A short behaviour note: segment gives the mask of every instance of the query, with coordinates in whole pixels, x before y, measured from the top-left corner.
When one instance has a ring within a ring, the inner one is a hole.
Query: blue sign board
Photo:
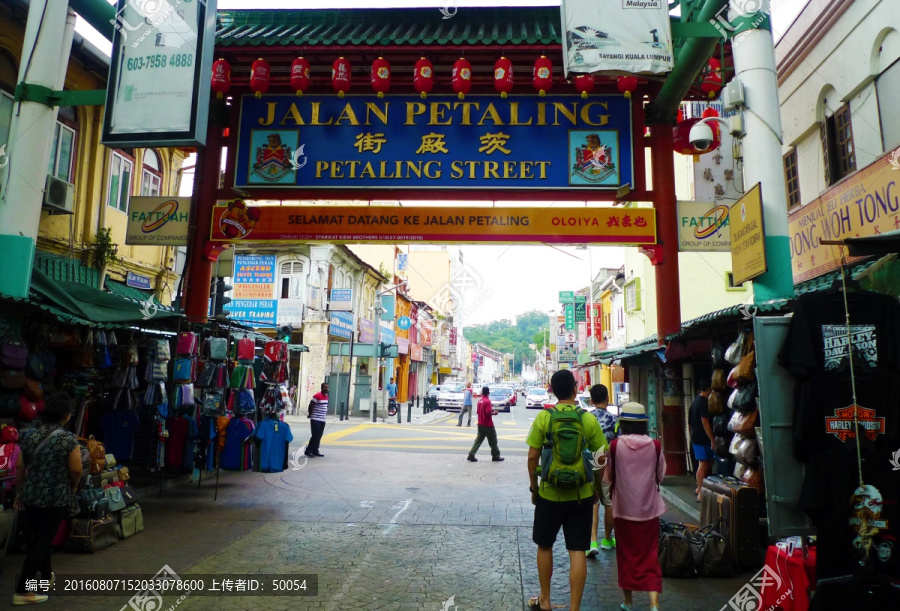
[[[126,277],[126,285],[137,289],[150,290],[152,287],[150,278],[146,276],[135,274],[132,272],[128,271]]]
[[[275,284],[275,279],[276,255],[236,255],[234,257],[234,272],[232,284]]]
[[[406,330],[410,328],[412,324],[411,319],[407,316],[400,316],[397,321],[397,326],[402,330]]]
[[[383,188],[410,189],[433,188],[520,188],[531,189],[588,188],[615,189],[622,185],[633,185],[631,101],[620,95],[597,95],[585,99],[575,95],[517,95],[502,99],[495,95],[470,95],[463,101],[452,95],[433,95],[424,100],[414,95],[394,95],[381,98],[370,94],[341,97],[330,95],[270,95],[242,97],[234,185],[242,187]]]
[[[379,343],[383,345],[391,345],[396,343],[396,335],[394,330],[388,324],[382,323],[380,327],[379,336]]]
[[[231,311],[229,318],[238,322],[255,327],[275,327],[277,319],[277,300],[271,299],[233,299],[227,306],[227,310]]]
[[[395,316],[395,297],[393,294],[381,295],[381,300],[383,311],[381,317],[381,321],[393,321]]]
[[[351,340],[354,329],[354,317],[352,313],[335,311],[330,314],[329,335],[347,340]]]
[[[408,264],[408,254],[402,253],[398,255],[398,270],[403,271],[407,270]]]

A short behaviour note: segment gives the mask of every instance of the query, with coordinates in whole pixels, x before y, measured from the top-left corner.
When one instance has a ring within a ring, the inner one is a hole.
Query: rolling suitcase
[[[738,569],[756,569],[762,565],[759,528],[759,494],[757,490],[732,477],[709,476],[703,481],[701,492],[701,525],[716,524],[721,517],[724,522],[721,534],[729,540]]]

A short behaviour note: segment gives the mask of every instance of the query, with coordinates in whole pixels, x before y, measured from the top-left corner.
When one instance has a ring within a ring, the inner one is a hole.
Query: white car
[[[526,408],[543,409],[548,404],[555,404],[556,400],[551,398],[548,392],[542,388],[532,388],[527,391],[525,402],[526,404]]]
[[[440,387],[438,395],[438,408],[444,410],[459,411],[463,407],[465,384],[460,382],[449,382],[445,381]]]

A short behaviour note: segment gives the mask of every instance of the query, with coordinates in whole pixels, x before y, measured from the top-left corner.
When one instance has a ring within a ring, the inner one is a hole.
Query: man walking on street
[[[595,493],[589,477],[590,465],[585,467],[580,440],[584,441],[591,452],[595,452],[607,444],[597,419],[591,414],[575,408],[576,382],[570,370],[560,370],[553,374],[550,385],[559,403],[551,410],[543,410],[536,416],[526,441],[529,447],[527,464],[532,502],[535,506],[533,533],[533,540],[537,545],[537,563],[540,586],[540,596],[529,600],[529,609],[547,611],[553,608],[550,596],[553,567],[553,545],[562,526],[570,561],[570,611],[579,611],[585,583],[587,570],[585,550],[590,548],[592,510]],[[554,447],[541,455],[549,435]],[[542,468],[542,479],[538,487],[538,468]],[[564,463],[562,458],[574,453],[574,457]]]
[[[610,485],[603,482],[603,470],[594,472],[594,489],[599,492],[599,502],[593,506],[593,515],[591,543],[590,549],[585,552],[588,557],[594,557],[599,553],[599,549],[610,550],[616,546],[616,540],[612,537],[613,521]],[[607,387],[601,384],[596,384],[590,388],[590,394],[592,405],[596,408],[593,413],[600,425],[607,443],[611,443],[617,436],[616,427],[616,417],[608,411],[609,395]],[[599,506],[604,506],[604,537],[598,546],[599,512]]]
[[[327,383],[322,383],[320,392],[315,394],[309,404],[308,409],[308,418],[310,419],[311,431],[311,437],[307,445],[305,452],[306,457],[325,457],[319,452],[321,439],[325,428],[328,403],[328,395],[329,387]]]
[[[464,391],[464,396],[463,405],[461,409],[457,426],[462,426],[463,416],[468,411],[468,422],[467,426],[471,427],[472,405],[473,394],[471,382],[468,382]]]
[[[389,400],[396,400],[398,393],[398,387],[394,380],[392,376],[387,388]]]
[[[709,379],[701,379],[699,383],[700,392],[694,400],[689,411],[689,433],[695,456],[699,464],[696,475],[696,485],[695,493],[699,502],[703,480],[711,474],[712,466],[715,459],[715,448],[708,403],[708,398],[711,393],[711,383]]]
[[[482,389],[482,396],[478,404],[477,427],[478,431],[476,439],[468,455],[467,460],[471,462],[477,462],[475,455],[486,437],[491,449],[492,461],[499,462],[505,460],[500,455],[500,451],[497,442],[496,430],[491,417],[499,413],[492,406],[489,396],[489,388],[485,385]]]

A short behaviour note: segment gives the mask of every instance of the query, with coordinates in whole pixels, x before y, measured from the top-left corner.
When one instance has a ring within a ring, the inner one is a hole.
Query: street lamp
[[[373,349],[373,355],[376,359],[375,364],[375,370],[371,378],[371,388],[370,393],[372,400],[372,423],[377,422],[376,380],[380,375],[381,354],[380,337],[380,327],[381,317],[384,312],[381,302],[381,297],[386,294],[394,291],[406,285],[408,281],[404,281],[399,284],[376,294],[375,305],[375,325]],[[386,419],[387,405],[385,405],[385,412],[383,416],[383,423]]]
[[[589,282],[588,307],[587,317],[589,330],[588,341],[588,345],[592,351],[594,347],[593,343],[595,334],[593,324],[593,279],[592,252],[587,245],[582,245],[577,247],[580,250],[587,250],[589,254],[589,271],[590,275]]]

